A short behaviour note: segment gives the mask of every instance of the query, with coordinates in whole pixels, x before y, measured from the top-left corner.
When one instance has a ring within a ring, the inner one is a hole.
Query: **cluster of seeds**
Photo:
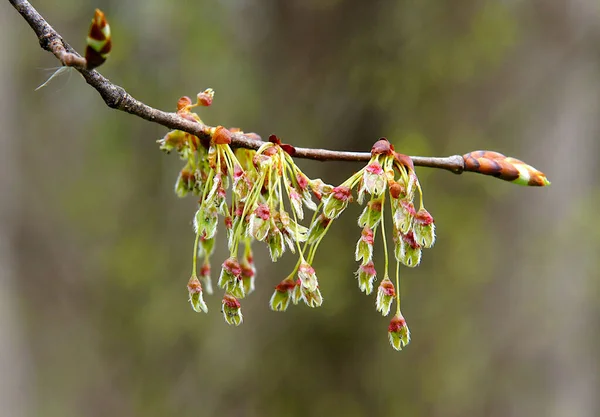
[[[420,263],[422,249],[431,247],[435,239],[433,219],[423,206],[422,192],[410,157],[397,153],[386,139],[379,140],[373,147],[369,163],[336,188],[318,179],[309,179],[293,161],[294,147],[283,144],[274,134],[256,150],[230,148],[233,130],[219,126],[207,129],[201,138],[182,131],[172,131],[159,141],[162,151],[176,151],[185,163],[176,182],[175,191],[180,198],[192,193],[198,198],[198,207],[193,220],[195,235],[191,278],[188,283],[189,298],[195,312],[208,312],[202,293],[213,294],[210,259],[214,249],[219,220],[223,222],[226,233],[229,256],[222,264],[217,286],[224,290],[221,309],[228,324],[240,325],[243,321],[240,301],[254,290],[256,273],[251,246],[254,241],[265,242],[274,263],[288,250],[298,256],[297,263],[289,275],[276,285],[269,304],[272,310],[285,311],[291,302],[296,304],[302,301],[310,307],[319,307],[323,301],[313,263],[319,245],[333,222],[354,199],[353,192],[357,192],[357,202],[366,205],[357,223],[363,229],[356,248],[356,260],[361,263],[356,273],[360,289],[367,294],[373,293],[376,271],[373,258],[373,245],[377,231],[381,229],[385,254],[384,274],[377,290],[376,309],[387,316],[395,300],[397,309],[387,331],[393,347],[399,350],[409,342],[410,333],[400,311],[399,264],[414,267]],[[214,93],[210,89],[199,94],[196,103],[184,96],[178,103],[178,114],[191,121],[203,123],[192,108],[211,105]],[[389,199],[396,270],[395,286],[388,276],[388,255],[383,213]],[[311,216],[308,228],[300,223]],[[418,192],[419,210],[413,203]]]

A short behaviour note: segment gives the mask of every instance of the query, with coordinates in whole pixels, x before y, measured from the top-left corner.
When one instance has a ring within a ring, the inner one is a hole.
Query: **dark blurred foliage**
[[[186,285],[191,263],[193,199],[177,200],[172,188],[181,162],[159,152],[155,142],[167,129],[109,109],[77,74],[61,78],[35,93],[55,59],[41,50],[30,28],[6,2],[0,4],[0,127],[0,266],[1,414],[8,416],[397,416],[599,416],[600,368],[597,346],[600,341],[598,182],[600,111],[600,6],[594,0],[485,1],[232,0],[183,2],[54,0],[33,3],[71,45],[83,51],[86,31],[96,6],[104,10],[113,30],[113,53],[100,72],[149,105],[173,111],[178,97],[213,87],[217,93],[212,107],[200,113],[207,123],[238,127],[267,136],[273,132],[292,145],[366,151],[380,136],[387,136],[402,153],[440,156],[487,148],[520,158],[545,172],[553,183],[548,189],[530,189],[471,174],[459,175],[419,169],[427,207],[437,220],[438,241],[417,270],[402,269],[403,310],[414,340],[399,354],[387,344],[387,321],[374,310],[374,299],[359,292],[355,278],[354,245],[360,234],[357,206],[348,210],[328,235],[315,262],[325,300],[321,308],[294,307],[284,314],[270,312],[267,302],[274,287],[292,268],[291,256],[271,265],[264,247],[257,247],[257,291],[243,303],[245,323],[237,329],[226,325],[219,311],[220,296],[207,297],[209,315],[194,314],[187,301]],[[359,164],[299,162],[308,174],[336,185],[361,166]],[[215,262],[227,256],[223,249],[215,254]]]

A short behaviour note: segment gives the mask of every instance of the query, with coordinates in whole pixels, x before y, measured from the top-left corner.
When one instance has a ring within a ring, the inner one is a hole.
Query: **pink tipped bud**
[[[366,192],[372,195],[379,196],[385,191],[387,183],[387,178],[380,163],[376,159],[368,164],[365,168],[363,175],[363,186]]]
[[[310,227],[308,234],[308,243],[311,244],[317,241],[323,237],[327,231],[327,227],[332,220],[328,218],[323,214],[320,214],[313,222]]]
[[[355,256],[356,261],[362,261],[362,263],[367,263],[371,261],[373,252],[374,234],[372,230],[369,226],[364,226],[361,236],[357,244]]]
[[[378,198],[374,197],[373,196],[359,217],[358,221],[358,225],[362,227],[367,226],[374,229],[381,220],[383,203],[383,196]]]
[[[225,320],[228,324],[232,324],[238,326],[243,322],[243,316],[241,310],[241,306],[237,298],[230,294],[225,294],[222,301],[222,309]]]
[[[368,295],[373,291],[373,283],[376,278],[376,271],[373,262],[368,262],[367,264],[361,265],[355,274],[357,277],[360,290],[364,292]]]
[[[376,302],[376,310],[380,312],[384,316],[388,315],[392,304],[396,294],[395,288],[393,284],[390,279],[386,276],[381,282],[378,288]]]
[[[413,228],[416,242],[421,246],[425,248],[431,248],[435,242],[435,225],[433,217],[429,213],[426,209],[422,208],[416,214],[414,218],[414,223]]]
[[[314,268],[307,263],[302,261],[298,269],[298,277],[301,283],[302,287],[307,289],[308,291],[312,292],[316,290],[318,286],[318,282],[316,274]]]
[[[349,202],[352,201],[352,193],[349,187],[343,186],[335,187],[326,199],[324,203],[323,212],[325,216],[331,219],[337,218],[347,207]]]
[[[197,94],[197,105],[202,106],[210,106],[212,103],[214,96],[214,90],[210,88],[202,92]]]
[[[416,267],[420,263],[422,251],[421,246],[416,242],[414,232],[410,231],[406,234],[398,233],[394,236],[395,244],[395,256],[397,261],[408,267]]]
[[[242,299],[245,295],[243,283],[241,275],[242,269],[236,258],[230,257],[222,264],[222,268],[218,283],[218,286],[234,296]]]
[[[389,325],[388,330],[388,336],[390,343],[394,349],[400,351],[404,347],[409,344],[410,340],[410,332],[408,327],[404,318],[401,314],[396,314],[392,319]]]
[[[293,279],[288,277],[279,283],[275,288],[275,290],[270,300],[270,308],[275,311],[285,311],[289,305],[289,303],[292,297],[292,294],[296,286],[296,284]]]
[[[207,313],[208,309],[206,304],[203,299],[202,294],[202,287],[200,282],[194,274],[190,279],[187,285],[189,296],[189,300],[191,304],[194,311]]]

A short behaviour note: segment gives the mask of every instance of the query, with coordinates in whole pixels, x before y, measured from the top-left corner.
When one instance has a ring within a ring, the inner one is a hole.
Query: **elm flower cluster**
[[[390,340],[394,348],[401,349],[410,339],[408,329],[404,320],[401,343],[396,341],[397,328],[396,324],[398,317],[402,317],[400,309],[399,275],[400,265],[415,267],[419,265],[423,249],[432,247],[435,241],[435,226],[433,218],[423,205],[423,194],[412,161],[408,156],[397,153],[388,141],[383,138],[375,143],[371,151],[371,158],[367,165],[353,175],[330,193],[324,202],[323,213],[329,218],[337,218],[353,199],[352,191],[356,189],[358,203],[365,206],[358,220],[358,224],[362,229],[361,235],[356,245],[355,258],[360,264],[355,274],[358,281],[359,288],[368,295],[373,292],[377,274],[373,260],[374,244],[377,232],[381,229],[384,252],[384,267],[383,278],[377,288],[376,295],[376,310],[385,315],[389,314],[392,304],[396,300],[396,313],[389,330]],[[389,207],[392,226],[393,251],[396,262],[396,276],[395,285],[389,277],[388,241],[384,224],[386,206]],[[415,208],[414,201],[418,193],[419,209]]]
[[[175,192],[180,198],[192,193],[198,198],[198,207],[193,220],[195,235],[191,278],[188,282],[189,301],[196,312],[207,312],[208,308],[203,298],[203,292],[213,294],[210,259],[213,252],[220,217],[225,227],[229,256],[222,264],[217,286],[224,290],[222,313],[227,323],[237,325],[243,322],[240,301],[254,290],[256,273],[251,246],[255,240],[266,244],[274,263],[287,251],[297,254],[298,260],[294,270],[275,289],[270,304],[272,310],[283,311],[288,307],[290,300],[296,304],[301,300],[311,307],[319,307],[323,300],[315,271],[312,264],[318,246],[329,227],[329,221],[319,214],[322,204],[316,204],[334,189],[319,179],[311,180],[295,164],[291,156],[296,151],[292,146],[283,144],[274,134],[257,150],[239,149],[233,150],[230,146],[232,135],[238,130],[219,127],[205,128],[205,136],[199,137],[178,130],[172,131],[159,141],[161,149],[167,152],[176,151],[185,163],[176,181]],[[210,88],[198,95],[196,104],[186,97],[179,99],[177,109],[180,116],[203,125],[202,121],[192,108],[211,105],[214,94]],[[310,229],[301,224],[308,210],[313,212]]]

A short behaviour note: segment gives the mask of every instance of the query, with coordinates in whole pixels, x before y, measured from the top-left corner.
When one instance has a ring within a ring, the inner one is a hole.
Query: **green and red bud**
[[[252,213],[249,218],[249,222],[248,231],[256,240],[260,241],[264,241],[269,233],[271,225],[271,215],[269,207],[265,204],[260,203]]]
[[[301,285],[302,296],[302,300],[306,303],[305,304],[312,308],[320,307],[323,303],[323,299],[319,288],[318,287],[313,290],[311,290]]]
[[[310,293],[316,290],[318,286],[318,282],[316,274],[314,268],[310,265],[304,261],[302,261],[298,269],[298,277],[301,283],[302,287],[307,289]]]
[[[380,283],[378,287],[377,293],[376,304],[376,310],[385,316],[389,314],[390,309],[396,295],[396,291],[394,286],[390,279],[386,276]]]
[[[345,186],[337,186],[339,187],[334,187],[330,194],[327,197],[324,202],[323,211],[326,217],[333,219],[337,218],[347,207],[352,200],[352,193],[350,188]]]
[[[369,226],[365,226],[362,231],[361,236],[357,244],[355,255],[355,260],[360,261],[364,264],[369,263],[372,259],[374,240],[374,232]]]
[[[227,323],[232,325],[239,326],[243,321],[243,316],[241,310],[241,306],[237,298],[231,294],[226,293],[223,298],[222,303],[222,310],[224,318]]]
[[[405,199],[398,200],[392,200],[393,214],[392,213],[394,226],[402,233],[408,233],[411,229],[413,224],[413,220],[416,214],[414,206],[412,202]]]
[[[332,219],[328,218],[323,214],[321,213],[315,219],[311,225],[308,234],[308,238],[307,240],[309,244],[313,244],[322,238],[325,234],[328,226]]]
[[[369,226],[372,230],[376,227],[381,220],[382,214],[383,202],[384,204],[383,196],[379,197],[373,197],[367,204],[363,211],[359,217],[358,221],[358,225],[361,227]]]
[[[395,254],[396,260],[406,266],[411,267],[416,267],[420,263],[422,251],[421,246],[416,242],[414,234],[412,230],[405,234],[394,229]]]
[[[373,291],[373,284],[376,278],[376,271],[373,262],[368,262],[368,263],[360,265],[359,269],[357,270],[355,274],[358,280],[359,287],[361,291],[368,295]]]
[[[293,293],[296,286],[296,282],[292,278],[288,277],[279,283],[275,288],[275,290],[270,300],[270,308],[274,311],[285,311],[288,307]]]
[[[203,299],[202,292],[202,286],[199,280],[196,275],[192,275],[187,285],[189,296],[189,300],[191,304],[194,311],[207,313],[208,309],[206,304]]]
[[[233,257],[229,257],[222,265],[221,273],[218,282],[218,286],[235,297],[242,298],[246,295],[244,291],[244,287],[241,274],[242,274],[242,269],[237,259]]]
[[[410,332],[405,320],[403,316],[399,313],[393,317],[388,327],[388,336],[390,343],[394,349],[400,351],[404,347],[408,345],[410,341]]]
[[[365,168],[363,172],[362,186],[363,186],[365,191],[370,194],[376,196],[382,195],[386,188],[387,184],[387,177],[380,163],[376,160],[372,160]]]
[[[431,248],[435,242],[435,223],[433,218],[427,210],[422,207],[416,214],[414,218],[413,225],[413,230],[415,239],[418,244],[424,248]]]
[[[199,106],[210,106],[212,103],[214,96],[214,90],[211,88],[209,88],[204,91],[200,93],[197,94],[197,101],[196,105]]]

